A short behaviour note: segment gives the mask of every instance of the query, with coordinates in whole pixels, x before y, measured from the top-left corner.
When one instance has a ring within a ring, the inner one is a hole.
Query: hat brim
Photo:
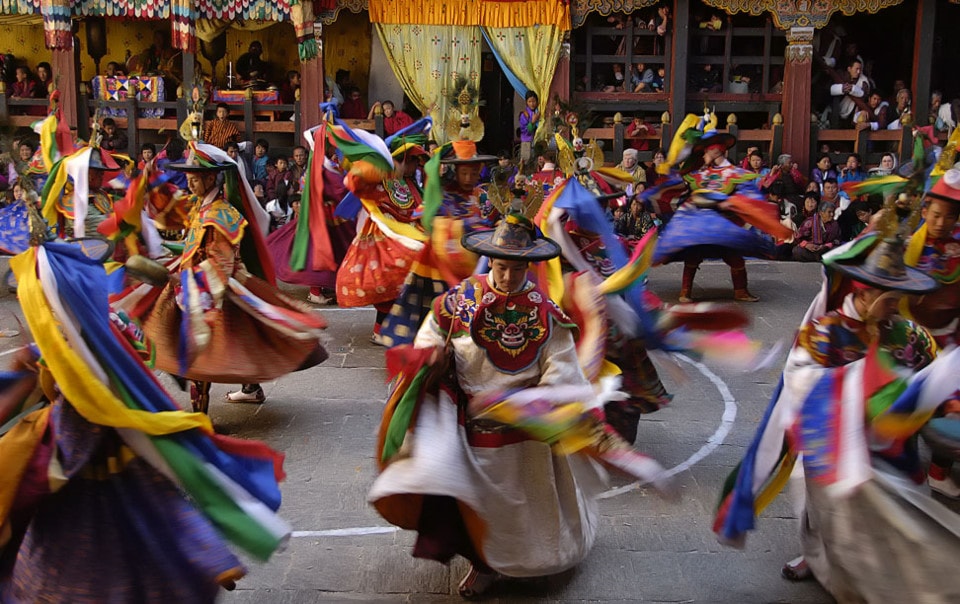
[[[857,281],[883,290],[900,291],[912,294],[924,294],[938,289],[940,285],[935,279],[914,268],[906,267],[906,273],[903,278],[897,279],[884,277],[867,271],[862,265],[847,264],[842,262],[835,262],[831,266],[836,270]]]
[[[488,230],[465,234],[461,239],[461,244],[467,249],[481,255],[496,259],[527,261],[531,262],[548,260],[559,256],[561,251],[559,245],[551,239],[545,237],[536,239],[530,247],[522,249],[506,249],[493,244],[492,239],[496,230]]]
[[[938,200],[939,201],[944,201],[958,205],[960,205],[960,199],[955,198],[928,191],[925,195],[925,198]]]
[[[491,155],[474,155],[473,157],[464,159],[458,158],[442,159],[441,164],[449,164],[456,165],[461,164],[484,163],[491,163],[496,162],[500,159],[495,156]]]
[[[707,148],[718,145],[728,149],[732,148],[737,142],[737,138],[731,134],[720,132],[707,137],[702,137],[691,145],[691,154],[703,153]]]

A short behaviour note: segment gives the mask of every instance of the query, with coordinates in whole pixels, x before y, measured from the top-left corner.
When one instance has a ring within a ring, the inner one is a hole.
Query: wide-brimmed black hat
[[[497,259],[528,261],[541,261],[557,257],[560,253],[560,246],[551,239],[537,235],[537,231],[532,222],[519,212],[511,212],[504,217],[493,230],[473,232],[463,236],[461,242],[465,248],[481,255]]]
[[[854,280],[879,289],[905,292],[911,294],[922,294],[930,292],[938,288],[939,284],[935,279],[919,270],[905,265],[904,258],[904,247],[902,239],[896,237],[878,238],[874,245],[855,257],[831,261],[829,256],[824,258],[824,263]]]

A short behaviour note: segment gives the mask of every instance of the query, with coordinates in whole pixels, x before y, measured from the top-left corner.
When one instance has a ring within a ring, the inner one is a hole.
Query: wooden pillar
[[[548,99],[540,99],[541,109],[544,115],[553,110],[553,101],[557,98],[565,102],[569,102],[571,95],[572,87],[570,79],[570,52],[569,31],[565,37],[548,94]]]
[[[63,118],[72,129],[76,129],[80,118],[79,103],[79,61],[75,54],[75,45],[70,48],[60,49],[52,49],[51,65],[60,95],[60,106]]]
[[[305,53],[301,53],[301,59],[300,118],[300,129],[295,134],[294,140],[300,144],[309,148],[309,144],[302,131],[319,125],[323,117],[320,108],[320,103],[325,101],[324,91],[325,87],[323,57],[324,49],[322,36],[323,32],[323,23],[316,20],[310,4],[299,4],[305,10],[295,21],[299,43],[310,46],[308,38],[312,37],[315,42],[315,51],[308,53],[309,58],[303,58]]]
[[[931,77],[936,9],[936,2],[918,2],[915,31],[911,89],[913,96],[913,102],[914,124],[921,126],[928,124],[929,118]]]
[[[795,27],[786,32],[788,44],[785,54],[783,98],[782,105],[782,113],[785,117],[783,137],[784,152],[792,155],[794,160],[799,166],[801,173],[807,173],[810,156],[811,81],[813,48],[812,43],[814,31],[812,27],[799,28]]]
[[[678,124],[683,120],[686,112],[687,74],[687,65],[689,42],[689,10],[690,0],[674,0],[674,19],[671,54],[671,63],[669,74],[670,111],[674,122]]]

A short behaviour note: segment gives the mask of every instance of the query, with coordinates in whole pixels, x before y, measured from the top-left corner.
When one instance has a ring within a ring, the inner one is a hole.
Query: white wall
[[[402,107],[403,97],[403,90],[392,69],[389,64],[379,36],[375,30],[375,26],[371,25],[372,31],[371,38],[372,42],[369,87],[369,106],[373,105],[375,101],[392,100],[398,109]]]

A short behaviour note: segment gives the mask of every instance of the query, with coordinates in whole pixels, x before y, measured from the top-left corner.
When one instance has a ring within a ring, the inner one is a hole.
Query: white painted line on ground
[[[21,346],[13,349],[1,352],[0,353],[0,357],[15,353],[28,347],[24,346]]]
[[[724,407],[720,425],[702,447],[687,459],[676,466],[666,471],[666,477],[675,475],[692,467],[708,456],[722,444],[734,425],[737,413],[737,403],[725,382],[702,363],[695,361],[684,355],[677,353],[676,357],[697,369],[703,375],[712,382],[723,399]],[[389,526],[374,526],[314,531],[294,531],[291,537],[326,537],[357,536],[392,533],[401,530],[397,527]],[[607,499],[634,490],[640,486],[640,481],[606,491],[598,498]]]
[[[393,533],[399,531],[399,527],[391,526],[374,526],[370,527],[361,527],[338,529],[315,531],[292,531],[292,537],[327,537],[356,536]]]
[[[703,364],[681,354],[675,354],[677,358],[696,368],[699,372],[712,382],[723,399],[724,407],[720,425],[703,446],[683,462],[665,472],[665,477],[670,477],[687,470],[695,465],[708,456],[722,444],[734,425],[737,413],[737,403],[727,385],[723,380]],[[608,490],[598,497],[602,499],[611,498],[636,489],[641,485],[640,480],[627,485]]]

